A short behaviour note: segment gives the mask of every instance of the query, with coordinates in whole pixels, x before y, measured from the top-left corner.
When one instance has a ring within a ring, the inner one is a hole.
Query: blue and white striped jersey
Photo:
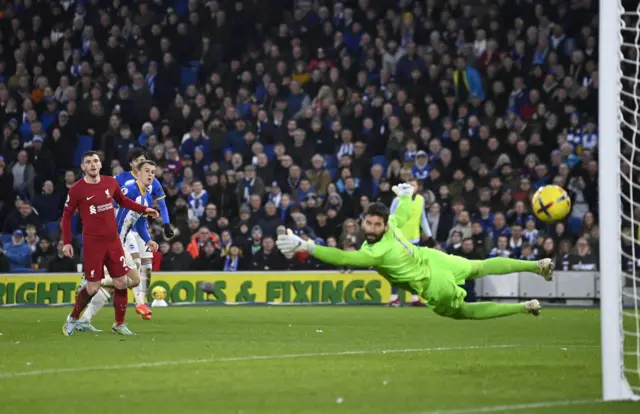
[[[140,214],[134,211],[119,206],[116,211],[116,223],[118,227],[118,233],[121,240],[124,244],[127,235],[130,231],[134,231],[147,243],[150,239],[146,219]],[[127,197],[138,203],[148,207],[152,205],[153,201],[153,197],[151,192],[151,188],[145,188],[136,181],[125,184],[122,188],[122,193]]]

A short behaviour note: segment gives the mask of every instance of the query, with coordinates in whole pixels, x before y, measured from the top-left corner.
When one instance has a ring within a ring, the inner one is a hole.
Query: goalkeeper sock
[[[79,321],[85,323],[90,323],[92,319],[106,304],[110,298],[110,294],[104,289],[100,288],[96,294],[93,297],[91,301],[87,307],[85,311],[80,318]]]
[[[151,271],[152,263],[143,263],[140,268],[140,282],[138,286],[133,288],[135,300],[136,305],[145,304],[146,302],[149,283]]]
[[[491,302],[482,302],[478,303],[463,303],[453,318],[460,319],[468,319],[475,320],[492,319],[523,313],[527,313],[527,308],[522,304],[502,304]]]
[[[471,276],[467,279],[474,279],[483,277],[489,275],[502,275],[519,272],[530,272],[537,273],[538,270],[537,261],[529,261],[506,258],[491,258],[484,260],[475,260],[471,261],[472,269]]]

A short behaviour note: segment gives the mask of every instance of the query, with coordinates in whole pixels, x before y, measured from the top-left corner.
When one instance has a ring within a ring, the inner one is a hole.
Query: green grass
[[[424,309],[368,307],[177,307],[154,310],[154,320],[145,323],[130,311],[130,327],[140,335],[126,338],[107,333],[61,336],[61,325],[70,308],[0,309],[0,410],[3,414],[24,413],[150,412],[229,413],[432,413],[436,411],[571,400],[597,400],[601,394],[599,335],[599,312],[594,310],[551,309],[538,318],[523,315],[498,320],[473,322],[446,320]],[[594,403],[573,406],[523,409],[517,413],[639,413],[640,405],[631,403],[603,404]],[[112,312],[106,310],[94,320],[97,327],[107,329],[111,326]],[[147,363],[158,363],[154,366],[135,366]]]

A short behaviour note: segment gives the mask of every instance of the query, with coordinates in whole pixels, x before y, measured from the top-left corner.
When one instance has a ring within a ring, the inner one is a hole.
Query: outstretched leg
[[[548,281],[552,280],[553,267],[553,263],[551,259],[543,259],[536,261],[529,261],[506,258],[492,258],[484,260],[471,260],[471,271],[467,279],[475,279],[490,275],[501,275],[520,272],[530,272],[538,274],[544,277]]]
[[[479,320],[492,319],[524,313],[530,313],[536,316],[540,313],[541,307],[540,303],[536,300],[533,300],[516,304],[502,304],[491,302],[467,303],[462,303],[456,308],[435,307],[434,312],[442,316],[449,317],[455,319]]]

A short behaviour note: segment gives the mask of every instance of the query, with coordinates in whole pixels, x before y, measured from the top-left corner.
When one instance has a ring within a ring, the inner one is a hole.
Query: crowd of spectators
[[[62,258],[58,224],[67,190],[80,176],[75,152],[84,145],[101,152],[104,174],[116,174],[129,167],[128,151],[141,146],[158,165],[157,176],[165,191],[175,236],[167,241],[160,223],[149,223],[160,248],[153,266],[157,270],[254,270],[323,269],[327,266],[303,255],[283,257],[273,247],[277,232],[288,226],[304,238],[346,249],[357,249],[362,242],[358,220],[370,202],[392,203],[392,185],[416,177],[428,208],[427,218],[439,249],[471,258],[501,257],[554,258],[558,269],[594,269],[597,263],[598,107],[597,0],[359,0],[355,1],[307,0],[48,1],[22,0],[9,3],[0,16],[0,121],[2,128],[0,167],[0,218],[4,235],[0,271],[75,271],[80,260]],[[543,225],[531,215],[529,200],[534,189],[551,182],[565,187],[573,198],[571,217],[553,225]]]

